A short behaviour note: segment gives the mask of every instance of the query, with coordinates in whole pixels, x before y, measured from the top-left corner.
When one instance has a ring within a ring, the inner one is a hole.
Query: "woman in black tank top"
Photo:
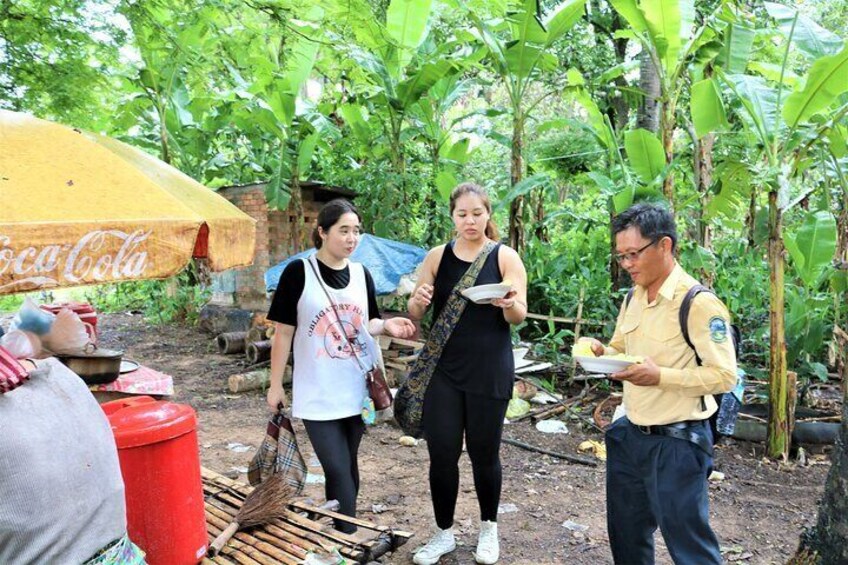
[[[499,450],[506,408],[512,393],[514,366],[511,344],[510,325],[522,323],[526,315],[526,272],[517,252],[499,243],[486,258],[474,285],[509,282],[514,290],[487,305],[468,302],[445,345],[425,395],[422,423],[430,457],[429,477],[437,529],[436,535],[412,558],[417,565],[433,564],[456,547],[452,525],[459,485],[458,463],[464,438],[472,465],[480,513],[481,527],[474,558],[477,563],[492,564],[498,561],[497,511],[500,498],[502,478]],[[475,184],[463,183],[455,188],[450,199],[450,210],[458,237],[446,245],[432,249],[424,260],[416,289],[408,303],[410,315],[420,320],[432,302],[434,319],[441,313],[457,284],[489,241],[497,240],[497,231],[491,219],[491,205],[484,189]]]

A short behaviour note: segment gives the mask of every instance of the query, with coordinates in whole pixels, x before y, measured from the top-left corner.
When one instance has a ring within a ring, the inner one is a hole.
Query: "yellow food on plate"
[[[512,285],[512,281],[508,278],[504,278],[501,283],[502,284],[507,286],[511,286]]]
[[[573,345],[572,350],[572,356],[577,357],[594,357],[595,355],[591,348],[592,341],[578,341]]]

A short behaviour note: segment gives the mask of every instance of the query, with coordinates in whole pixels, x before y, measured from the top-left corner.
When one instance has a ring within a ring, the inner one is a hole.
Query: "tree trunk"
[[[660,121],[660,107],[658,101],[661,93],[659,77],[656,68],[653,63],[649,52],[643,50],[640,56],[640,69],[639,88],[644,93],[644,97],[638,109],[637,126],[644,129],[654,132],[659,131]]]
[[[169,145],[168,133],[166,125],[166,109],[161,104],[157,103],[157,111],[159,118],[161,160],[167,164],[171,164],[171,157]]]
[[[782,213],[778,206],[778,193],[776,187],[769,191],[769,228],[768,259],[770,271],[770,353],[769,376],[769,410],[767,452],[770,457],[788,459],[791,437],[789,430],[790,421],[788,411],[788,388],[785,334],[784,269],[784,244],[782,236]]]
[[[662,143],[665,155],[666,166],[670,167],[674,156],[673,151],[673,137],[676,123],[675,114],[675,108],[673,103],[666,101],[662,108],[660,126]],[[667,200],[671,209],[674,210],[674,175],[669,167],[663,183],[663,193]]]
[[[535,230],[535,234],[538,240],[542,242],[547,242],[548,240],[547,229],[544,222],[545,214],[545,198],[544,187],[537,188],[536,200],[535,221],[536,225]]]
[[[524,178],[523,143],[523,117],[519,114],[514,116],[511,152],[511,187],[515,186]],[[520,254],[524,251],[525,241],[523,212],[524,196],[517,196],[510,204],[509,229],[509,244]]]
[[[291,195],[291,206],[292,216],[290,224],[290,230],[292,254],[296,254],[302,250],[304,246],[304,215],[301,186],[299,177],[300,173],[298,163],[298,152],[297,148],[294,152],[290,185]]]
[[[749,206],[747,218],[748,246],[749,249],[754,249],[756,245],[755,235],[756,229],[756,199],[757,193],[756,188],[752,186],[751,194],[749,202]]]
[[[615,214],[611,210],[610,215],[610,259],[610,270],[612,290],[615,291],[627,288],[632,286],[632,282],[627,272],[623,269],[615,258],[616,250],[616,246],[615,235],[612,229],[612,224]]]
[[[628,82],[623,75],[616,78],[615,83],[619,90],[612,98],[610,106],[613,114],[610,121],[618,131],[624,130],[627,126],[629,119],[629,114],[630,108],[627,100],[623,94],[624,90],[629,86]],[[617,64],[623,64],[627,59],[627,48],[629,40],[625,38],[613,39],[613,46]],[[614,11],[611,29],[612,34],[619,30],[627,28],[620,15]]]
[[[817,525],[809,532],[802,535],[801,545],[795,562],[800,563],[843,564],[848,562],[848,393],[843,397],[842,422],[840,434],[833,452],[832,465],[826,481],[824,493],[819,506]],[[816,558],[810,559],[809,551],[816,552]]]
[[[437,143],[432,143],[430,148],[432,163],[432,177],[431,181],[432,185],[425,198],[423,209],[425,214],[427,214],[427,221],[428,229],[425,235],[425,247],[431,247],[437,245],[442,239],[440,224],[438,205],[436,197],[438,190],[437,178],[439,173],[440,165],[439,149]]]
[[[715,135],[711,133],[700,139],[696,146],[696,160],[698,187],[701,205],[698,211],[698,244],[706,250],[711,250],[712,243],[711,238],[711,225],[706,219],[706,210],[712,198],[712,194],[710,190],[712,182],[713,164],[712,160]],[[703,269],[700,275],[700,279],[705,286],[712,287],[714,283],[715,273],[713,269]]]

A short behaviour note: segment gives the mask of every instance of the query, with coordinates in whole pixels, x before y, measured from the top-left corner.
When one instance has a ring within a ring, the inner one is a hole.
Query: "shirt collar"
[[[683,271],[681,266],[675,261],[675,266],[660,288],[658,294],[666,299],[666,300],[672,301]]]

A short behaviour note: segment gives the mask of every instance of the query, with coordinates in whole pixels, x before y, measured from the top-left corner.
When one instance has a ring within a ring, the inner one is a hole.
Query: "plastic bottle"
[[[735,424],[742,404],[745,385],[745,372],[741,369],[737,369],[737,383],[734,389],[729,393],[723,395],[722,400],[717,419],[717,431],[722,435],[731,436],[735,429]]]

